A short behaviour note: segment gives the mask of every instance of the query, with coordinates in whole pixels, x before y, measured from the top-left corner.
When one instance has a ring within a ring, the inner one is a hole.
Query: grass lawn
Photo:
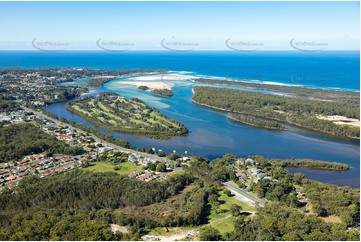
[[[110,112],[110,111],[103,103],[99,102],[98,105],[100,108],[106,112]]]
[[[242,208],[242,212],[255,212],[256,210],[252,207],[248,206],[248,205],[241,202],[234,197],[229,197],[226,195],[221,191],[222,192],[219,192],[220,197],[218,199],[221,203],[219,208],[218,209],[219,213],[215,213],[217,212],[212,207],[210,215],[208,216],[209,222],[211,226],[217,229],[223,234],[227,232],[232,232],[234,228],[233,225],[236,219],[236,218],[232,216],[229,210],[232,204],[236,204],[241,206]]]
[[[129,174],[135,171],[138,171],[143,170],[143,167],[134,165],[130,162],[126,162],[115,165],[109,162],[94,162],[89,166],[81,169],[83,169],[88,171],[99,172],[117,172],[118,174],[125,175]],[[114,170],[114,167],[118,167],[121,169],[119,170]]]

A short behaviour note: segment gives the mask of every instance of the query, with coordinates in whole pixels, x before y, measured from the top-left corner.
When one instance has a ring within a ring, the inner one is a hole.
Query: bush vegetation
[[[321,119],[316,116],[321,115],[337,115],[344,116],[348,118],[360,118],[359,106],[353,105],[348,105],[343,102],[334,102],[284,96],[267,94],[256,92],[244,91],[225,88],[205,87],[194,87],[195,93],[193,97],[194,102],[201,105],[234,113],[257,117],[285,123],[305,128],[316,131],[349,138],[359,138],[360,128],[347,125],[342,125],[336,124],[331,121]],[[255,118],[252,122],[249,118],[247,122],[257,125],[259,119]]]

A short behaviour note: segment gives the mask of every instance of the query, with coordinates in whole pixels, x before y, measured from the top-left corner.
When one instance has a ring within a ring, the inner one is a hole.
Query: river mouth
[[[275,131],[252,127],[235,122],[227,118],[227,113],[214,110],[197,105],[192,102],[192,88],[197,84],[193,82],[191,77],[178,80],[167,79],[164,75],[160,80],[155,74],[153,79],[147,80],[154,82],[154,78],[162,82],[169,82],[173,84],[174,96],[167,98],[160,97],[147,92],[138,91],[136,85],[129,85],[129,78],[123,78],[108,82],[100,89],[92,88],[90,96],[97,95],[103,91],[114,92],[127,98],[137,97],[152,107],[156,108],[167,116],[184,124],[190,130],[188,135],[173,138],[169,140],[156,140],[138,136],[109,132],[95,126],[74,114],[69,113],[65,107],[65,103],[57,103],[49,105],[45,109],[59,116],[96,128],[100,131],[128,141],[135,147],[147,147],[161,149],[167,152],[174,152],[192,154],[203,156],[212,159],[223,156],[226,152],[244,157],[250,155],[262,155],[268,158],[283,158],[288,159],[297,158],[314,159],[341,162],[351,165],[351,169],[346,172],[333,172],[325,170],[314,172],[301,168],[290,168],[290,172],[304,172],[306,177],[325,182],[355,187],[359,187],[360,181],[359,175],[360,161],[359,141],[342,140],[295,128],[291,128],[285,131]],[[122,81],[127,82],[122,85]]]

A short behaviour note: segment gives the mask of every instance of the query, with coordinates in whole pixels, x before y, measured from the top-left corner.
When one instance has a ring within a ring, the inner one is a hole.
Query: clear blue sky
[[[198,49],[226,49],[225,42],[229,37],[233,41],[243,41],[261,44],[262,49],[290,49],[289,41],[293,38],[300,41],[313,41],[327,43],[327,48],[340,50],[359,49],[359,39],[360,29],[359,2],[0,2],[0,49],[32,49],[31,42],[35,37],[39,41],[53,41],[70,43],[70,49],[97,49],[95,42],[100,38],[105,41],[117,41],[129,43],[135,43],[135,49],[161,49],[160,41],[164,38],[195,43],[199,43]]]

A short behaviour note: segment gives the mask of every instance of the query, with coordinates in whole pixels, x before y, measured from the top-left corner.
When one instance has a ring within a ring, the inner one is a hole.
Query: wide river
[[[342,140],[288,126],[288,131],[273,131],[247,126],[228,119],[225,113],[202,107],[192,103],[192,89],[195,83],[183,77],[176,82],[171,74],[168,81],[166,75],[161,81],[173,83],[174,96],[167,98],[162,98],[147,92],[141,92],[137,90],[135,85],[121,83],[129,80],[125,78],[112,81],[107,83],[100,89],[92,89],[92,95],[96,95],[102,91],[108,91],[115,92],[128,98],[137,97],[141,99],[151,106],[155,107],[168,116],[184,124],[190,131],[188,135],[174,138],[170,140],[156,140],[138,136],[109,132],[96,127],[82,118],[68,112],[65,107],[65,103],[58,103],[47,106],[46,109],[59,116],[82,123],[119,138],[128,140],[134,147],[152,147],[166,151],[199,155],[212,159],[221,156],[226,153],[230,153],[244,157],[251,155],[262,155],[269,158],[306,158],[342,162],[352,166],[349,171],[341,172],[293,168],[288,170],[292,172],[302,171],[308,178],[330,183],[359,187],[360,179],[359,171],[360,167],[360,145],[359,141]],[[159,80],[159,75],[145,78],[152,82]],[[79,84],[85,80],[79,80]]]

